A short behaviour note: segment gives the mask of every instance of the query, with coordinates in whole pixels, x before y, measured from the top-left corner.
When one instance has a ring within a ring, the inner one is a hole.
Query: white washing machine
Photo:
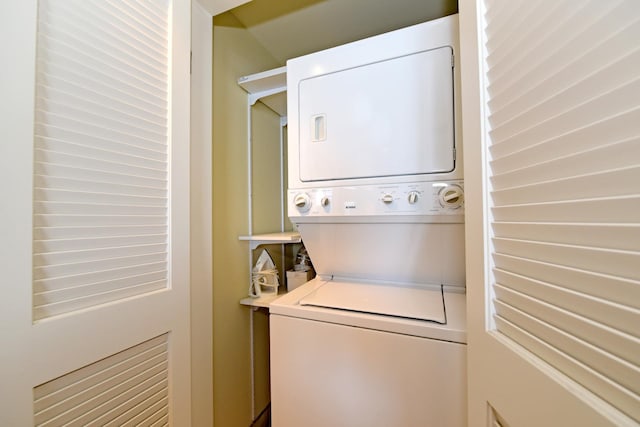
[[[335,310],[300,306],[299,301],[322,285],[322,281],[313,281],[282,298],[274,307],[270,317],[271,337],[271,371],[272,425],[276,427],[330,427],[459,427],[466,425],[466,352],[464,342],[464,294],[447,294],[448,325],[444,326],[414,320]]]
[[[343,426],[347,427],[400,426],[463,427],[466,423],[466,354],[463,185],[459,133],[458,70],[454,63],[458,44],[458,23],[455,15],[292,60],[287,63],[289,127],[288,213],[300,232],[318,277],[270,304],[272,426],[279,427]]]

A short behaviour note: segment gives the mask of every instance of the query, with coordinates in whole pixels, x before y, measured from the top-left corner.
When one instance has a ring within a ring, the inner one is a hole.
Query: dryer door
[[[305,182],[314,181],[444,173],[453,171],[455,164],[452,50],[449,46],[433,49],[302,80],[299,84],[299,105],[300,179]]]

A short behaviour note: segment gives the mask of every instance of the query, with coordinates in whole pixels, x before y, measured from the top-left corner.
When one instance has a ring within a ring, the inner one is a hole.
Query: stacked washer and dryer
[[[454,427],[466,425],[466,344],[463,177],[460,131],[459,69],[455,60],[458,49],[458,18],[454,15],[290,60],[287,64],[289,216],[300,232],[318,277],[271,303],[270,312],[272,423],[275,427],[393,426]]]

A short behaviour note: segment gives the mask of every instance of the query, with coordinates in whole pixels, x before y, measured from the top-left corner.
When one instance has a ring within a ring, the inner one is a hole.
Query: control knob
[[[455,209],[461,207],[463,203],[464,199],[464,194],[463,190],[460,186],[456,185],[447,185],[446,187],[442,188],[438,195],[439,201],[441,206]]]
[[[383,203],[387,204],[391,204],[392,203],[394,199],[392,194],[387,194],[389,193],[385,194],[384,194],[381,199]]]
[[[311,206],[311,200],[308,194],[306,193],[299,193],[294,196],[294,198],[293,202],[297,209],[301,212],[306,212],[310,210]]]
[[[408,195],[408,203],[410,204],[416,204],[419,198],[419,193],[416,191],[411,191]]]

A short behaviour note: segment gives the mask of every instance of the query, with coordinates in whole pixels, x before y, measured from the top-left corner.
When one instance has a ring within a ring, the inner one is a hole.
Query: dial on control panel
[[[464,199],[464,193],[461,187],[457,185],[448,185],[440,190],[438,194],[439,201],[441,206],[455,209],[461,207],[463,203]]]
[[[416,191],[411,191],[408,195],[407,199],[409,204],[416,204],[419,198],[419,193]]]
[[[381,199],[383,203],[387,204],[391,204],[392,203],[394,199],[392,194],[384,194]]]
[[[304,193],[298,193],[300,194],[296,194],[293,201],[298,211],[302,212],[306,212],[310,210],[311,206],[311,200],[308,194]]]

